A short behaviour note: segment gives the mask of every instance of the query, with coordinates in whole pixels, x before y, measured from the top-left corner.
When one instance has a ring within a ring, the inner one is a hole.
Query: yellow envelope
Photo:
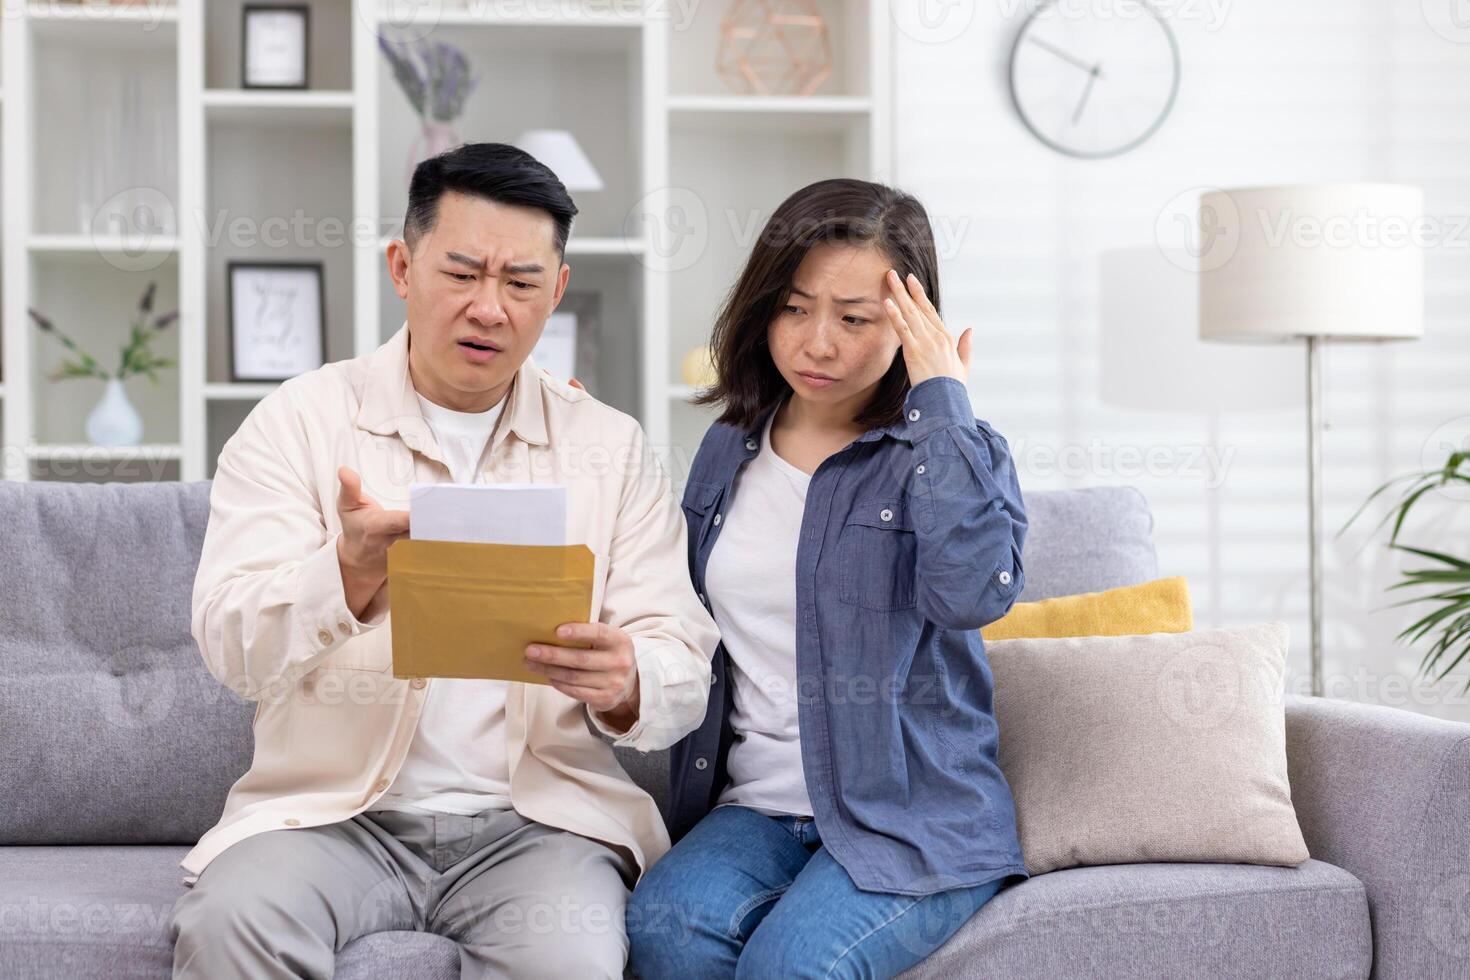
[[[533,641],[565,646],[587,646],[558,640],[554,631],[561,623],[590,621],[596,556],[586,545],[539,546],[400,539],[388,548],[388,580],[394,676],[490,679],[546,684],[547,679],[525,667],[524,650]]]

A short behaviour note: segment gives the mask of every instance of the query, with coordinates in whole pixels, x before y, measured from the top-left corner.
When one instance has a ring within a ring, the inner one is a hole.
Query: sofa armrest
[[[1291,792],[1297,816],[1312,857],[1339,866],[1359,878],[1366,887],[1373,929],[1374,977],[1399,978],[1470,976],[1470,779],[1470,725],[1441,720],[1398,709],[1316,697],[1286,697],[1286,731]]]

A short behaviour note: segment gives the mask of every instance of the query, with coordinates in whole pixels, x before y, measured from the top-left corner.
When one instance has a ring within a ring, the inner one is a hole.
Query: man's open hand
[[[340,484],[337,506],[342,532],[338,539],[337,550],[348,606],[355,616],[360,615],[387,579],[387,549],[395,541],[409,536],[409,512],[399,510],[386,510],[362,492],[360,476],[350,468],[341,465],[337,472]]]
[[[547,677],[554,688],[602,713],[613,727],[625,730],[638,720],[639,686],[633,640],[623,630],[603,623],[567,623],[558,627],[557,634],[561,641],[589,643],[590,649],[542,644],[531,644],[526,648],[527,667]]]

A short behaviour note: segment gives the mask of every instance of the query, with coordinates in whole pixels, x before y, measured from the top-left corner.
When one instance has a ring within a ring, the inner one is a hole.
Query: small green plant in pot
[[[1443,467],[1398,476],[1375,489],[1337,533],[1341,534],[1379,498],[1402,484],[1391,508],[1380,519],[1375,531],[1393,519],[1387,547],[1425,560],[1431,564],[1405,570],[1389,590],[1416,589],[1425,591],[1391,605],[1427,604],[1429,610],[1399,633],[1397,639],[1413,644],[1427,639],[1431,642],[1420,663],[1420,674],[1429,674],[1436,683],[1445,678],[1470,656],[1470,561],[1445,552],[1401,544],[1398,539],[1412,510],[1432,491],[1451,489],[1470,495],[1470,446],[1451,451]],[[1470,691],[1470,677],[1462,692]]]
[[[146,375],[154,384],[158,383],[157,370],[175,366],[175,360],[156,354],[152,346],[160,334],[177,320],[177,310],[156,314],[153,310],[157,282],[149,282],[130,325],[129,339],[121,349],[118,367],[112,372],[105,370],[95,358],[55,325],[52,320],[32,308],[28,312],[37,328],[52,337],[71,353],[50,376],[52,381],[73,378],[98,378],[106,383],[103,396],[86,420],[86,436],[93,444],[105,446],[134,446],[142,439],[143,427],[141,418],[128,400],[122,382],[133,375]]]

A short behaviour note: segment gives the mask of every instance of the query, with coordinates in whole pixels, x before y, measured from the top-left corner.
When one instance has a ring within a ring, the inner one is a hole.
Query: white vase
[[[122,382],[115,377],[107,380],[103,396],[87,417],[85,429],[87,437],[92,444],[102,446],[130,446],[139,444],[143,434],[143,423],[138,413],[127,398]]]

